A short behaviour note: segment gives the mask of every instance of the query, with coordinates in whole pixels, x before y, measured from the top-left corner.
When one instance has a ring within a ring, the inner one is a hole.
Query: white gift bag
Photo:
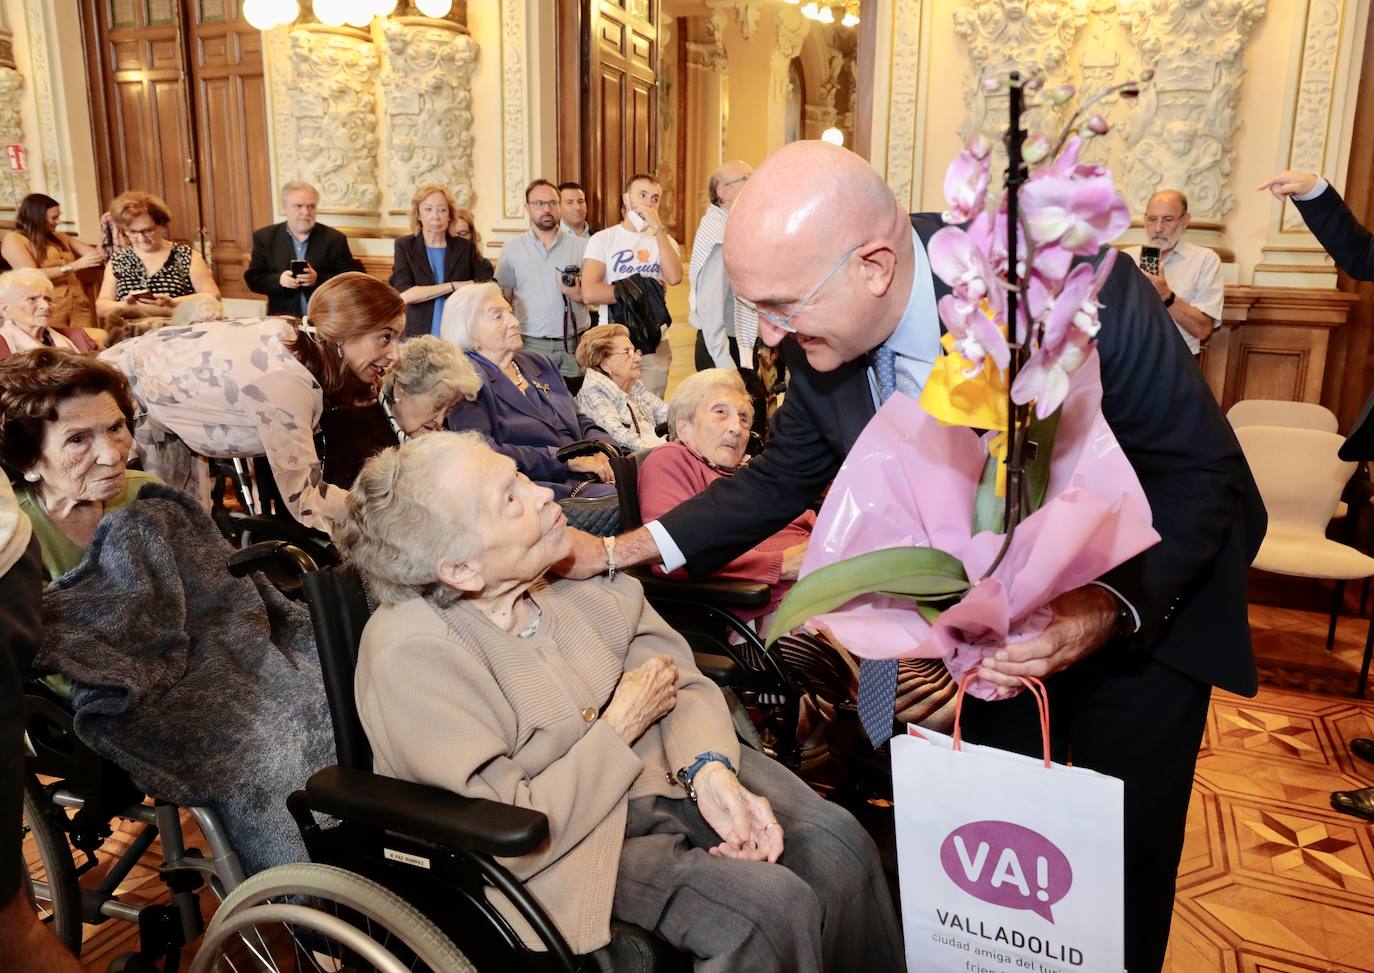
[[[957,719],[954,738],[927,730],[891,740],[899,874],[908,973],[1120,973],[1124,967],[1123,781],[1084,769],[1050,763],[1043,686],[1031,688],[1041,702],[1045,760],[959,742]]]

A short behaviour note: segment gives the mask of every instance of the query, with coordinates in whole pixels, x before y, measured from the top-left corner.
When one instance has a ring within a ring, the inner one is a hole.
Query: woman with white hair
[[[54,285],[40,269],[23,268],[0,274],[0,361],[16,353],[42,347],[53,347],[82,352],[97,351],[97,345],[83,329],[78,327],[66,328],[54,326],[52,322],[54,303]]]
[[[383,377],[376,402],[366,406],[330,409],[324,415],[320,424],[324,440],[324,474],[327,482],[350,487],[365,462],[382,449],[402,443],[414,436],[443,429],[445,418],[460,401],[475,399],[482,382],[464,354],[455,344],[425,334],[402,343],[397,357]]]
[[[666,420],[667,404],[647,388],[641,378],[641,353],[632,344],[626,325],[613,323],[594,326],[584,333],[577,345],[576,360],[584,370],[585,378],[577,396],[579,407],[603,428],[607,429],[619,445],[631,450],[651,449],[666,442],[655,429]]]
[[[623,574],[575,582],[546,574],[571,548],[564,517],[550,490],[533,484],[475,434],[438,433],[412,440],[370,459],[353,486],[336,540],[379,604],[363,633],[355,677],[356,704],[380,774],[537,810],[548,818],[550,839],[533,853],[503,861],[539,900],[576,953],[588,953],[608,944],[612,917],[653,930],[706,971],[813,973],[846,970],[874,972],[903,969],[899,928],[874,843],[850,813],[822,799],[783,766],[738,744],[721,691],[698,671],[688,645],[646,604],[640,584]],[[541,948],[532,931],[498,893],[490,894],[528,945]]]
[[[658,518],[684,501],[705,491],[713,481],[733,476],[744,465],[754,406],[738,371],[712,368],[694,373],[680,383],[667,407],[668,444],[654,450],[641,464],[638,483],[641,515],[645,523]],[[757,546],[716,571],[714,577],[759,581],[770,585],[771,598],[767,607],[743,613],[746,618],[760,618],[773,612],[797,578],[815,520],[815,512],[808,510]],[[681,568],[674,576],[687,576]]]
[[[466,351],[483,383],[475,402],[460,403],[448,417],[449,429],[479,431],[503,454],[509,456],[528,478],[553,490],[557,498],[606,496],[613,493],[614,476],[604,454],[558,460],[559,448],[589,438],[613,443],[609,434],[581,412],[556,366],[542,355],[524,350],[520,324],[497,284],[488,282],[465,286],[448,298],[443,313],[441,336]]]

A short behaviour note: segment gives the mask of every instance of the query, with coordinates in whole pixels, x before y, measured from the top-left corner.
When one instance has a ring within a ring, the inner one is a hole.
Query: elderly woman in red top
[[[669,443],[654,450],[641,465],[638,484],[641,514],[645,522],[655,519],[680,503],[704,491],[712,481],[733,475],[743,465],[754,408],[738,371],[711,368],[684,378],[669,403],[667,415]],[[773,588],[768,607],[741,616],[749,620],[772,614],[797,577],[815,521],[815,513],[809,510],[751,550],[718,570],[714,577],[765,582]]]

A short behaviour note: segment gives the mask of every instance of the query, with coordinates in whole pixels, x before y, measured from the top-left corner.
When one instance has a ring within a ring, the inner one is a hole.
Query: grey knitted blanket
[[[230,840],[248,873],[308,857],[284,800],[315,771],[335,761],[331,723],[308,610],[284,597],[260,576],[238,579],[227,573],[226,560],[232,550],[203,509],[191,497],[159,484],[148,484],[132,504],[103,518],[82,563],[46,588],[43,601],[44,644],[34,665],[39,672],[59,672],[72,680],[76,733],[87,745],[125,769],[139,786],[167,802],[212,807],[220,814]]]

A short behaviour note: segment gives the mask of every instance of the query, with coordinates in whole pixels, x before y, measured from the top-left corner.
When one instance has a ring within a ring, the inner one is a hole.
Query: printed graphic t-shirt
[[[677,245],[666,232],[658,236],[648,232],[640,233],[625,229],[622,225],[618,224],[595,233],[588,242],[583,256],[583,260],[594,259],[602,262],[606,269],[605,281],[610,284],[638,273],[663,281],[660,259],[660,243],[666,239],[677,251]]]

